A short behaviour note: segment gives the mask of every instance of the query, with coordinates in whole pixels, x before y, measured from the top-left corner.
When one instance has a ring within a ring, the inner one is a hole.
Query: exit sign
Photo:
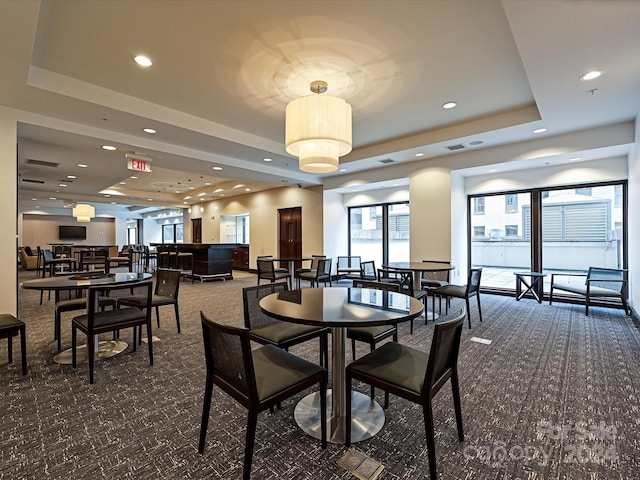
[[[128,169],[136,171],[147,172],[151,172],[151,159],[146,157],[140,156],[141,155],[126,154],[128,164],[127,165]]]

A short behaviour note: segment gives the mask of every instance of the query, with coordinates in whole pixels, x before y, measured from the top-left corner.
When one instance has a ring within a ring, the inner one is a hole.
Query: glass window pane
[[[410,254],[409,237],[410,239],[409,215],[410,209],[408,201],[407,203],[388,205],[388,220],[389,218],[388,233],[389,245],[388,252],[389,262],[410,261]]]
[[[363,262],[373,260],[377,268],[381,268],[382,262],[382,205],[372,207],[354,207],[350,208],[350,249],[351,255],[360,256]]]
[[[175,224],[175,243],[183,243],[183,224]]]

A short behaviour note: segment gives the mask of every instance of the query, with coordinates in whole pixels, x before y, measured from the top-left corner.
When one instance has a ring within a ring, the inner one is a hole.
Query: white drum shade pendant
[[[351,106],[343,99],[323,94],[327,89],[326,82],[316,81],[311,84],[311,91],[317,94],[299,98],[290,102],[286,108],[286,131],[285,142],[286,150],[289,154],[299,157],[299,166],[300,170],[311,173],[329,173],[337,170],[339,165],[339,157],[348,154],[352,149],[352,117]]]
[[[75,217],[78,222],[82,223],[86,223],[90,222],[90,219],[95,217],[95,209],[93,206],[86,204],[77,204],[73,209],[73,217]]]

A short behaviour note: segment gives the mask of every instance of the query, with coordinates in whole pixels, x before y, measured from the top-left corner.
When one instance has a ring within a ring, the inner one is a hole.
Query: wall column
[[[2,170],[0,177],[0,197],[3,207],[0,211],[0,223],[3,227],[0,236],[0,270],[7,279],[15,279],[15,281],[6,281],[4,288],[0,289],[0,313],[17,314],[17,225],[18,219],[17,202],[17,116],[13,110],[0,107],[0,163]]]

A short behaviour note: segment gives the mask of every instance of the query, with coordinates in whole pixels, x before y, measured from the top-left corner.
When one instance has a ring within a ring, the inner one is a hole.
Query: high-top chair
[[[445,304],[446,308],[445,313],[447,313],[451,297],[465,299],[468,318],[468,325],[471,329],[470,309],[469,311],[470,305],[469,299],[474,296],[476,297],[480,322],[482,322],[482,316],[480,298],[480,285],[482,270],[482,268],[470,268],[468,276],[468,280],[466,285],[451,285],[451,284],[435,289],[433,293],[445,297]]]
[[[321,367],[272,345],[265,345],[256,349],[251,350],[249,330],[223,325],[211,321],[201,310],[201,316],[206,364],[206,380],[198,449],[200,453],[204,451],[214,386],[216,385],[248,410],[243,471],[243,480],[250,480],[258,413],[274,406],[298,393],[318,384],[320,388],[321,409],[321,447],[326,449],[326,407],[327,371]],[[218,421],[225,422],[224,417]]]
[[[90,384],[94,384],[95,335],[107,332],[116,332],[128,328],[133,328],[133,351],[136,351],[137,341],[137,327],[143,325],[147,327],[147,341],[150,365],[153,365],[153,352],[151,328],[151,314],[152,280],[148,280],[134,284],[102,285],[95,287],[89,287],[87,295],[87,313],[74,318],[72,322],[72,367],[77,368],[77,331],[79,330],[87,336],[87,352],[89,360],[89,378]],[[115,296],[124,291],[128,291],[132,288],[143,290],[146,301],[142,309],[136,307],[120,308],[113,310],[100,311],[100,305],[99,300],[102,295]]]
[[[243,288],[244,323],[249,332],[251,340],[263,344],[271,344],[287,350],[292,346],[317,338],[319,339],[319,364],[326,367],[328,362],[328,328],[310,326],[290,323],[278,320],[263,313],[259,305],[260,300],[266,296],[274,293],[287,291],[287,284],[282,282]]]
[[[452,318],[435,325],[431,347],[429,354],[411,347],[394,342],[389,342],[351,363],[346,368],[346,446],[351,445],[351,393],[353,380],[358,380],[385,391],[385,408],[388,408],[388,397],[390,393],[422,406],[424,416],[430,476],[431,480],[437,480],[437,474],[432,399],[450,379],[459,441],[464,440],[457,362],[462,328],[465,313],[463,309]]]

